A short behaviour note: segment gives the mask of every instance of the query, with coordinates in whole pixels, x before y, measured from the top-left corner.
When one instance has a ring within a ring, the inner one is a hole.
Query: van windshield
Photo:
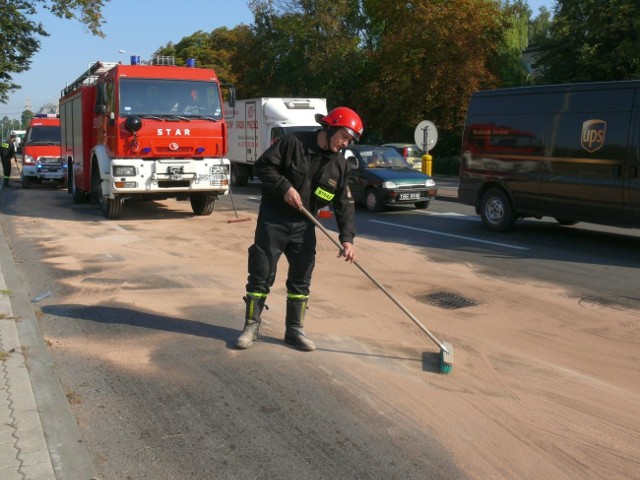
[[[32,126],[28,134],[25,144],[36,145],[60,145],[61,139],[60,126],[55,126],[41,125],[39,126]]]
[[[136,115],[143,116],[147,115],[165,117],[188,116],[221,120],[223,115],[218,84],[211,82],[180,80],[169,80],[130,78],[122,78],[120,83],[119,102],[119,116],[125,116]]]

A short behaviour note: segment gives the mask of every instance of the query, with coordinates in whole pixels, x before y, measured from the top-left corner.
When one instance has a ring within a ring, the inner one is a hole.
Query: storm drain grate
[[[479,302],[461,296],[450,292],[441,291],[424,295],[418,298],[422,301],[444,309],[458,309],[478,305]]]

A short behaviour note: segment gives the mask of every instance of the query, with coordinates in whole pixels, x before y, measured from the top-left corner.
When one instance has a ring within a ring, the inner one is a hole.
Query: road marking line
[[[455,212],[427,212],[419,210],[415,212],[423,215],[436,216],[444,216],[449,217],[466,220],[474,220],[474,221],[478,219],[477,215],[468,215]]]
[[[376,220],[370,220],[370,222],[416,231],[428,233],[465,240],[473,242],[481,243],[513,249],[526,251],[530,248],[506,244],[502,243],[483,240],[471,237],[464,236],[446,233],[432,230],[414,227],[398,224]]]

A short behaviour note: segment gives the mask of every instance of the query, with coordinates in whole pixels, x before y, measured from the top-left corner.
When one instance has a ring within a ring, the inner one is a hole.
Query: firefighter
[[[262,196],[255,233],[254,243],[248,249],[248,277],[245,300],[246,306],[244,330],[235,344],[240,349],[249,348],[258,337],[262,311],[271,288],[275,281],[278,260],[284,254],[288,262],[285,331],[284,342],[302,351],[315,351],[315,345],[304,333],[303,326],[310,290],[310,283],[315,261],[316,238],[314,224],[299,210],[302,205],[312,214],[332,203],[339,231],[339,237],[343,250],[337,255],[352,263],[355,258],[354,240],[355,232],[353,223],[354,205],[348,185],[349,166],[340,150],[351,142],[360,140],[364,126],[357,113],[347,107],[337,107],[324,116],[319,114],[316,119],[322,128],[312,132],[297,132],[286,135],[272,145],[260,156],[255,165],[256,176],[262,181]]]
[[[15,146],[17,140],[17,136],[15,134],[11,134],[8,140],[2,142],[1,147],[1,157],[3,172],[3,186],[9,186],[9,181],[11,174],[11,163],[14,158],[17,163],[16,149]]]

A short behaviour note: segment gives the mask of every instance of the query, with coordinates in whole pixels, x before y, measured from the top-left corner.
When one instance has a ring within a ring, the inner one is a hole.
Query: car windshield
[[[404,157],[401,156],[395,149],[389,148],[383,149],[360,150],[360,154],[362,158],[363,164],[367,169],[384,168],[411,168]]]
[[[60,126],[52,126],[43,125],[39,126],[34,126],[30,129],[26,143],[31,144],[40,144],[53,145],[51,144],[59,145],[61,140]]]
[[[222,119],[222,110],[218,85],[212,82],[181,80],[163,80],[155,79],[121,78],[120,91],[119,116],[137,115],[142,116],[178,116],[203,117],[217,120]]]

